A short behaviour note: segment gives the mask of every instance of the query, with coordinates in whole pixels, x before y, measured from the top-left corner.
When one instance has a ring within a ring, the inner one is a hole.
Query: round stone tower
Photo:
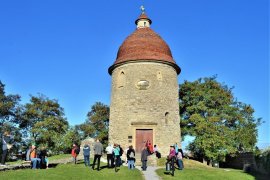
[[[156,145],[163,156],[168,155],[170,145],[177,143],[180,144],[181,137],[180,128],[179,106],[178,97],[178,85],[177,76],[181,70],[174,60],[170,48],[162,38],[150,28],[152,22],[143,11],[139,17],[135,22],[137,26],[136,30],[129,36],[125,40],[118,51],[116,60],[113,65],[109,67],[109,73],[112,77],[111,103],[110,108],[109,142],[120,144],[124,149],[132,144],[136,151],[140,152],[145,145],[147,140]]]

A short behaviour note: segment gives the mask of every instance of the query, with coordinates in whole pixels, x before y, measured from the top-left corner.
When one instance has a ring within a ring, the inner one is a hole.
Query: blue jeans
[[[88,155],[84,155],[84,160],[85,166],[90,166],[90,156]]]
[[[134,160],[128,160],[128,169],[134,169]]]
[[[32,165],[33,163],[32,169],[36,169],[38,166],[38,169],[41,161],[41,159],[39,158],[31,158]]]
[[[178,162],[177,160],[179,169],[180,170],[184,169],[183,168],[183,163],[182,159],[178,159]]]

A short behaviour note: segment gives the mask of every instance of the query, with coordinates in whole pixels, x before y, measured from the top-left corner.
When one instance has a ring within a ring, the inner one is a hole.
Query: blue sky
[[[29,94],[36,95],[41,92],[50,98],[58,99],[65,110],[66,116],[72,125],[84,122],[91,105],[98,101],[108,104],[110,103],[110,88],[111,78],[107,72],[108,67],[114,62],[118,48],[126,37],[135,30],[134,20],[140,15],[139,6],[144,4],[148,15],[153,21],[152,28],[170,45],[174,58],[183,71],[178,78],[180,84],[185,80],[193,81],[201,77],[211,76],[217,74],[219,81],[235,87],[233,91],[238,100],[252,105],[256,109],[255,117],[262,117],[265,123],[259,127],[259,140],[257,144],[261,147],[270,146],[269,93],[269,5],[267,0],[254,1],[248,0],[172,0],[168,1],[140,0],[116,0],[112,1],[104,0],[95,1],[79,0],[75,1],[61,0],[32,1],[9,0],[0,2],[0,79],[6,85],[6,93],[21,94],[23,103],[29,102]]]

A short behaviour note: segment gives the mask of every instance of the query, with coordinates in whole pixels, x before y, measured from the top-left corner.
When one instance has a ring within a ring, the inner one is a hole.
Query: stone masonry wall
[[[136,129],[153,129],[153,144],[157,144],[157,145],[163,157],[169,154],[169,146],[177,142],[179,144],[181,138],[180,135],[180,119],[179,114],[178,91],[177,73],[173,67],[165,64],[152,62],[137,62],[135,63],[128,63],[118,67],[112,72],[112,88],[111,95],[110,116],[109,139],[109,143],[118,143],[124,148],[125,148],[132,144],[135,148],[136,142]]]

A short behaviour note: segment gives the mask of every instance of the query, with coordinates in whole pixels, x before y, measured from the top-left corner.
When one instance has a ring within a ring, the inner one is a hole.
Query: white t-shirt
[[[111,146],[107,146],[106,149],[107,154],[112,154],[113,152],[113,147]]]

